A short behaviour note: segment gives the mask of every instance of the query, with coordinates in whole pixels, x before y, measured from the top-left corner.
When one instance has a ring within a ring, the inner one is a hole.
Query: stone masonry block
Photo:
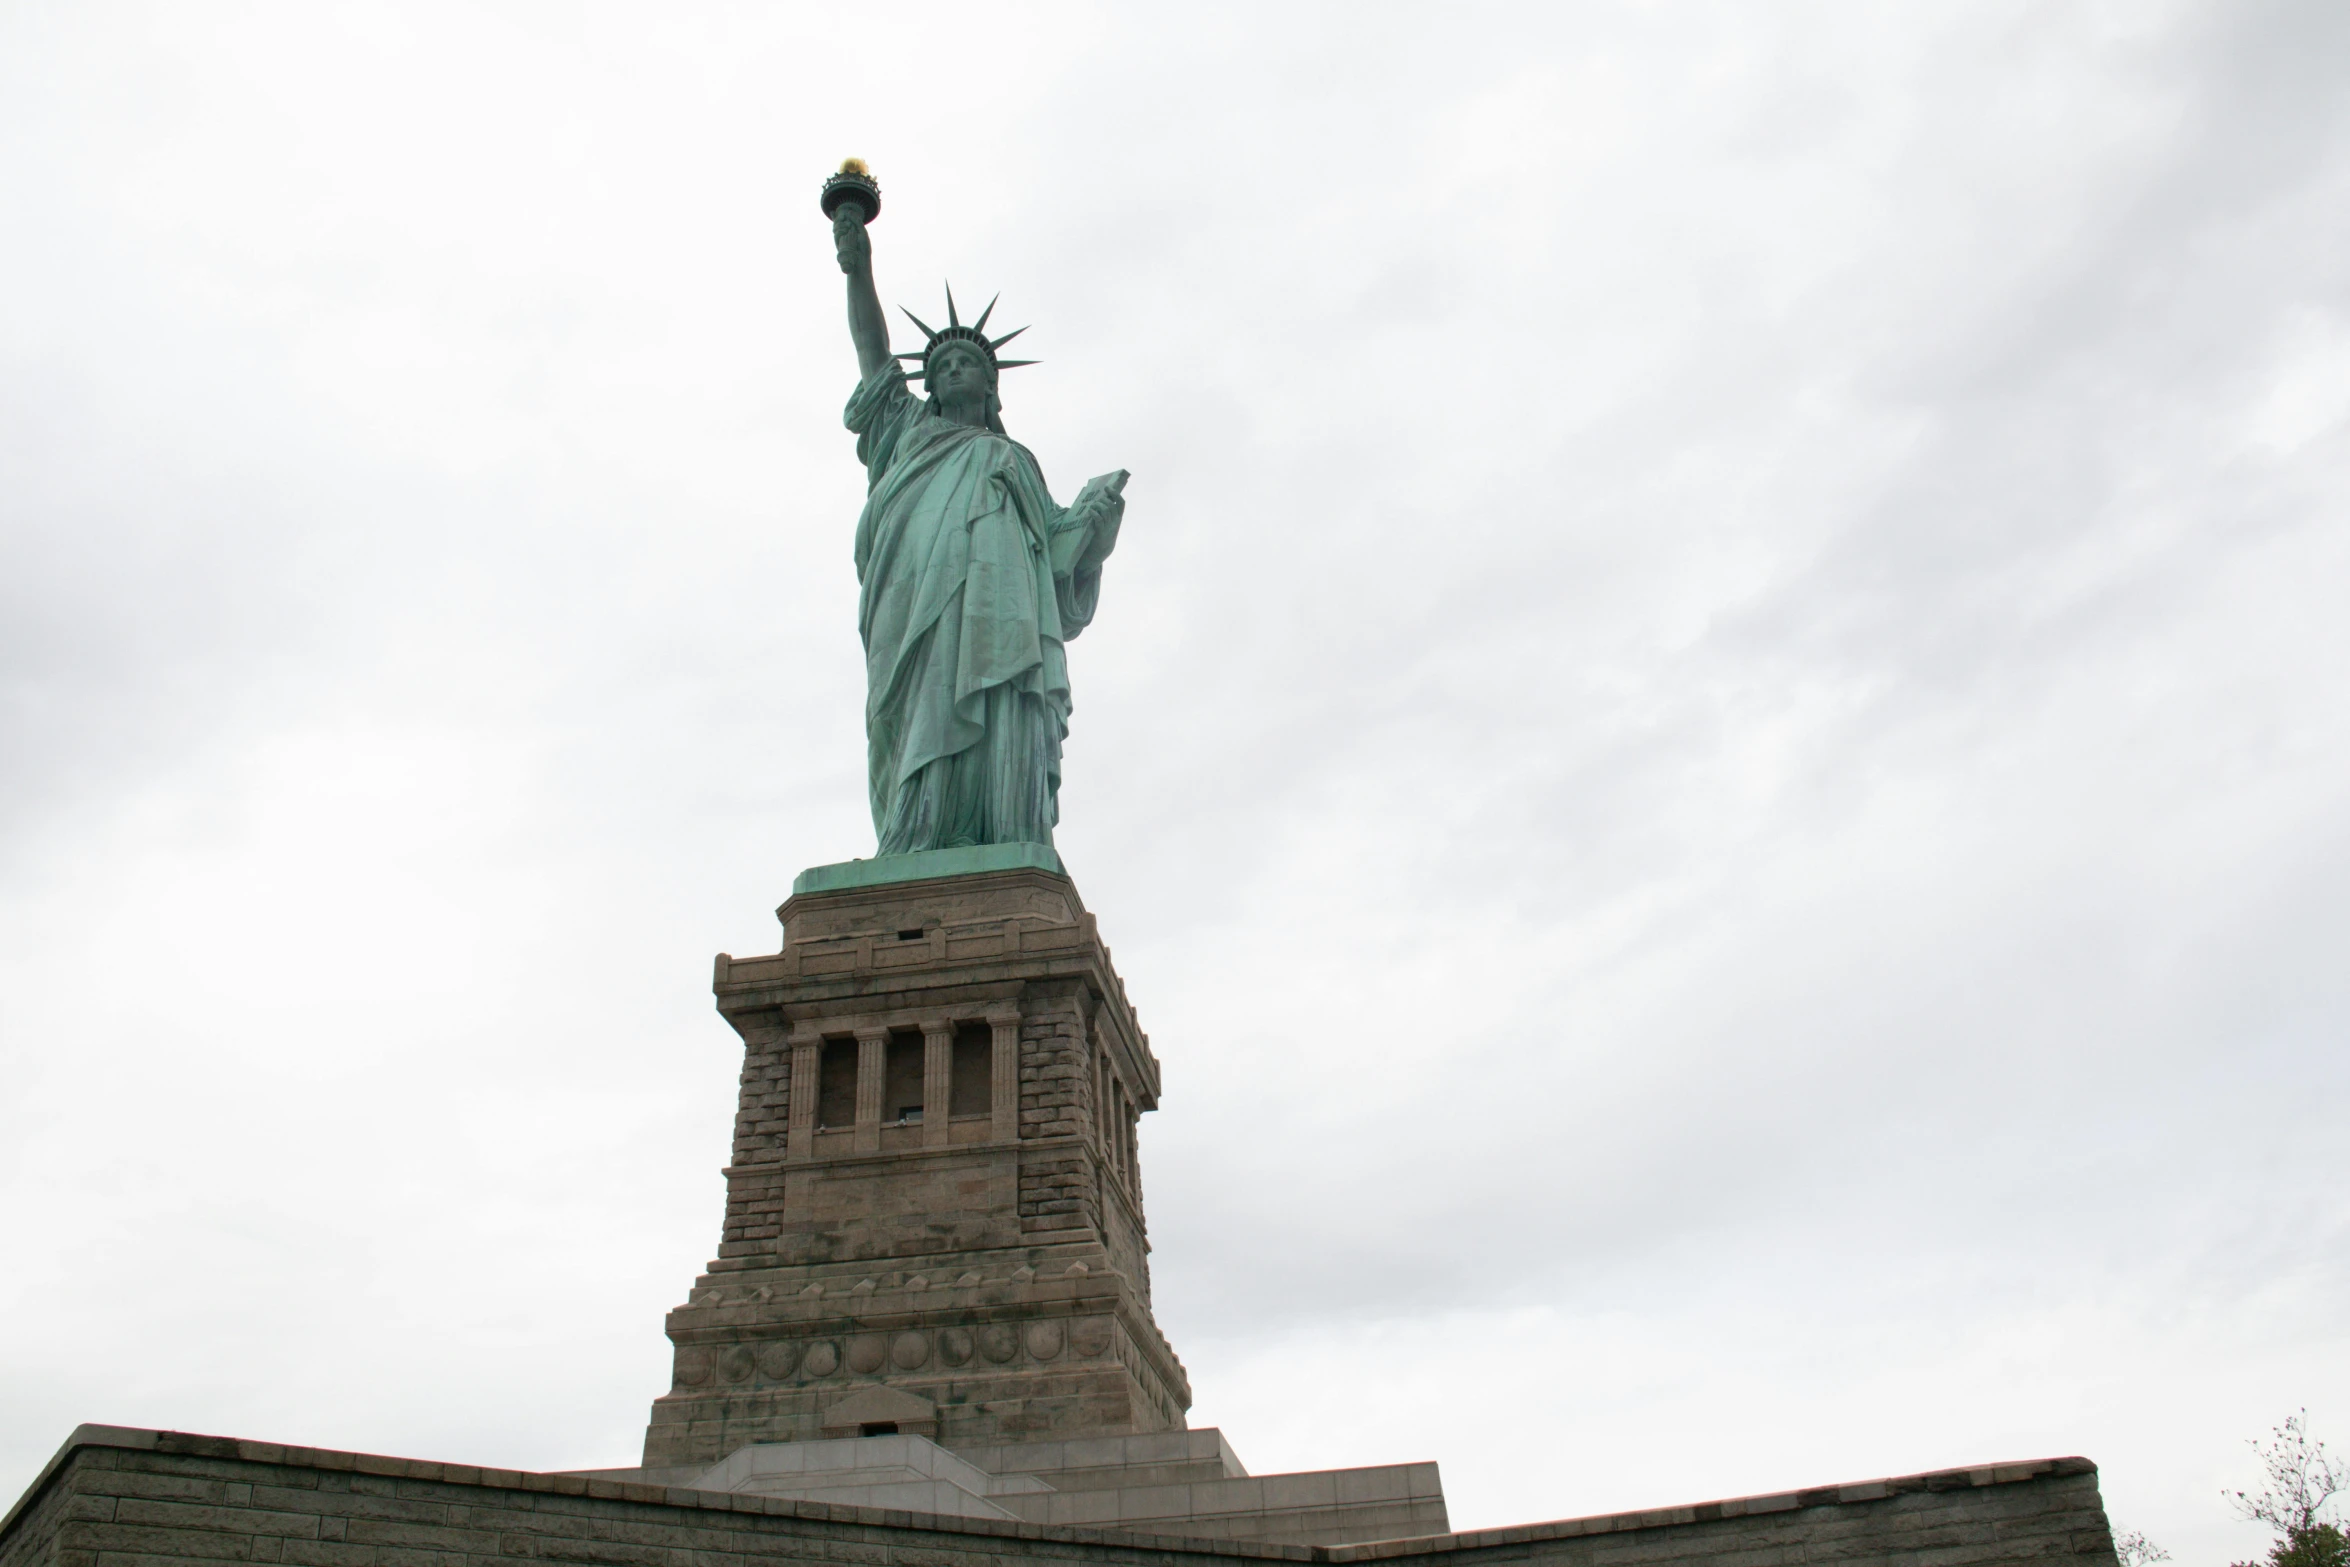
[[[117,1503],[112,1522],[125,1526],[146,1525],[178,1529],[193,1529],[241,1533],[316,1537],[318,1521],[315,1515],[239,1507],[122,1497]]]
[[[210,1561],[250,1561],[252,1536],[184,1528],[177,1525],[129,1526],[113,1523],[81,1527],[73,1532],[79,1540],[109,1558],[127,1554]]]
[[[208,1475],[183,1475],[128,1469],[118,1469],[93,1478],[92,1492],[120,1497],[205,1503],[217,1503],[222,1500],[225,1480]]]

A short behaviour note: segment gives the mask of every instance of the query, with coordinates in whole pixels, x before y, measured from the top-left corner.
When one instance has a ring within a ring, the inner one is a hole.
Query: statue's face
[[[930,391],[946,404],[968,404],[983,400],[989,387],[985,361],[977,350],[958,344],[949,344],[932,357],[928,368],[927,383]]]

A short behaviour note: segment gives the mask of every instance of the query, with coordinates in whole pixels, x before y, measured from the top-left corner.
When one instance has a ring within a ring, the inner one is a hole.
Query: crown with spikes
[[[894,354],[897,359],[921,361],[925,375],[931,355],[949,343],[968,343],[981,353],[992,371],[1029,365],[1038,361],[999,359],[995,351],[1028,329],[1023,327],[990,341],[984,330],[997,301],[993,299],[974,324],[965,325],[960,322],[950,285],[946,289],[950,326],[935,331],[909,310],[901,308],[911,321],[925,333],[928,342],[923,350]]]

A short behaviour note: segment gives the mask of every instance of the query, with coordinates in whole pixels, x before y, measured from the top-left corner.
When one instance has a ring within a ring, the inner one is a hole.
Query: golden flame
[[[862,158],[851,157],[844,160],[840,167],[840,173],[844,174],[870,177],[870,168]]]

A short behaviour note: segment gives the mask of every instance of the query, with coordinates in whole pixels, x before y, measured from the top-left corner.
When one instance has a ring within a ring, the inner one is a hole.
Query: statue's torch
[[[841,206],[852,205],[859,209],[858,222],[869,223],[879,216],[880,191],[865,162],[857,158],[849,158],[843,162],[839,171],[826,180],[820,196],[821,211],[830,220]]]

